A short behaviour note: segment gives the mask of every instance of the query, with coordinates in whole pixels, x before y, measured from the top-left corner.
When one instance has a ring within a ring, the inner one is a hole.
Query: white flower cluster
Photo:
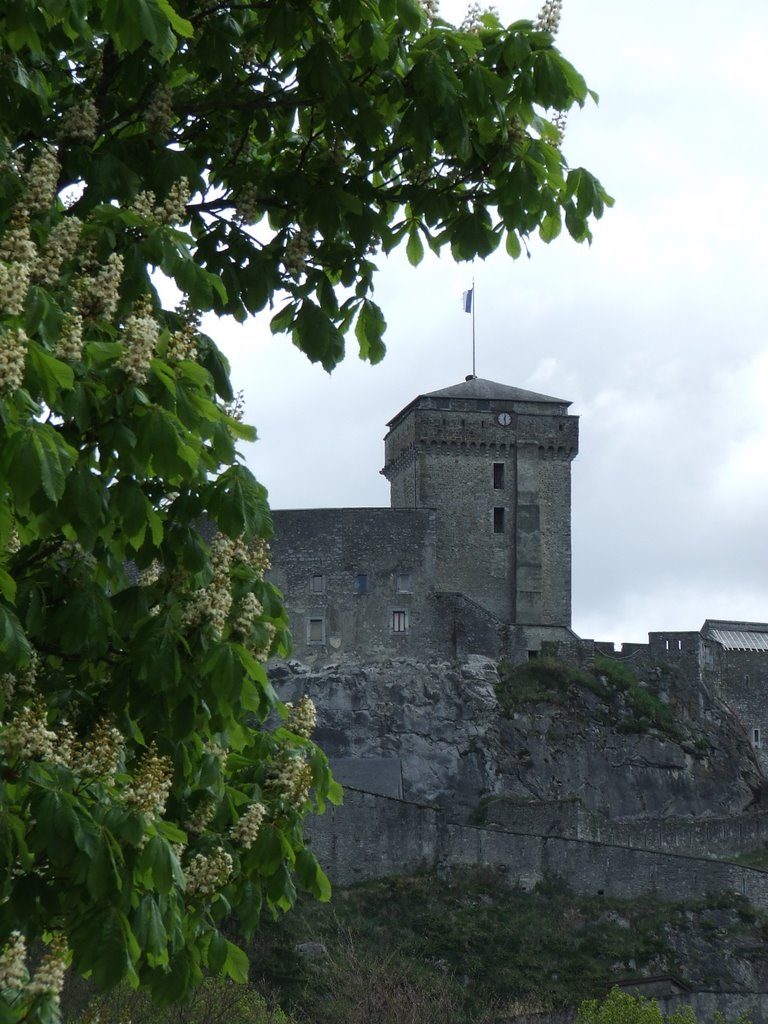
[[[72,768],[81,775],[101,778],[108,784],[112,784],[120,763],[123,747],[123,738],[120,732],[103,717],[96,724],[91,734],[82,742],[76,745],[72,760]]]
[[[316,726],[317,720],[316,706],[310,697],[303,695],[295,707],[290,703],[286,704],[289,708],[288,727],[294,733],[305,738],[310,738]]]
[[[561,146],[564,136],[567,123],[567,112],[561,111],[556,114],[552,119],[552,123],[557,131],[557,140],[555,144],[558,148]]]
[[[206,752],[210,754],[218,760],[223,767],[226,763],[229,754],[229,749],[220,745],[217,742],[209,741],[206,747]]]
[[[265,662],[269,659],[269,654],[276,631],[276,628],[273,623],[266,622],[262,624],[263,628],[266,633],[266,639],[261,647],[250,647],[251,651],[258,661]]]
[[[53,938],[38,967],[35,971],[25,989],[26,993],[31,996],[44,995],[53,995],[58,1006],[65,978],[68,954],[68,948],[66,940],[63,935],[57,934]]]
[[[86,318],[102,317],[111,320],[117,307],[124,266],[124,258],[116,253],[111,253],[105,264],[92,275],[86,274],[78,277],[75,287],[79,312]]]
[[[168,86],[160,85],[155,90],[147,107],[144,118],[146,126],[151,131],[165,136],[169,133],[174,117],[172,101],[172,92]]]
[[[255,186],[249,184],[242,187],[233,197],[233,202],[235,209],[235,215],[238,222],[242,224],[256,224],[261,218],[261,206]]]
[[[78,312],[65,314],[55,348],[55,355],[60,359],[65,360],[78,361],[82,358],[83,348],[83,318]]]
[[[195,327],[186,323],[181,329],[171,332],[166,352],[166,360],[170,362],[186,360],[194,361],[197,357],[198,341]]]
[[[199,853],[194,856],[184,873],[187,887],[187,892],[191,895],[210,896],[224,886],[232,874],[233,866],[233,860],[230,854],[221,847],[218,847],[210,853]]]
[[[262,538],[256,538],[249,546],[247,557],[245,560],[250,569],[254,572],[258,579],[262,579],[271,566],[270,548],[268,542]]]
[[[244,392],[241,388],[235,395],[232,401],[225,405],[225,413],[231,418],[239,422],[243,420],[245,408],[245,399]]]
[[[266,787],[299,808],[306,802],[312,782],[312,767],[299,757],[289,757],[284,755],[269,769]]]
[[[6,704],[10,703],[16,691],[16,680],[13,674],[8,672],[0,674],[0,694]]]
[[[224,630],[232,602],[230,569],[235,556],[244,546],[241,541],[234,541],[220,532],[213,539],[210,549],[210,558],[213,571],[213,579],[207,587],[197,591],[193,594],[185,611],[184,620],[187,624],[198,624],[202,621],[209,621],[219,634]]]
[[[8,942],[0,954],[0,991],[8,991],[17,992],[23,989],[28,979],[26,964],[27,947],[25,938],[17,929],[10,933]]]
[[[19,316],[23,311],[24,303],[31,278],[37,263],[37,251],[30,234],[28,213],[24,210],[19,210],[13,217],[7,231],[0,242],[0,312]]]
[[[183,222],[186,218],[186,206],[190,199],[191,191],[188,179],[184,177],[172,185],[168,194],[162,204],[157,205],[155,192],[148,190],[138,193],[132,204],[132,209],[141,216],[162,225],[175,225]]]
[[[22,386],[27,352],[27,337],[22,328],[12,328],[4,331],[0,335],[0,396],[10,395]]]
[[[96,138],[98,122],[98,112],[93,98],[89,96],[79,103],[72,106],[64,112],[59,123],[59,134],[62,138],[66,138],[88,142],[93,142]]]
[[[536,30],[541,31],[546,31],[556,35],[558,30],[561,17],[562,0],[545,0],[536,20],[535,25]]]
[[[62,265],[74,256],[82,230],[82,222],[76,215],[68,215],[63,218],[50,233],[44,252],[44,259],[39,262],[36,275],[42,282],[51,286],[55,285],[58,280]]]
[[[125,795],[127,802],[136,807],[150,822],[162,817],[172,785],[173,766],[170,758],[159,754],[153,742],[145,753],[134,773],[133,784],[126,791]]]
[[[16,712],[11,719],[1,739],[2,747],[7,757],[29,760],[38,758],[48,760],[53,759],[57,737],[56,733],[48,728],[46,704],[42,696],[36,696]]]
[[[189,832],[198,834],[203,832],[210,823],[214,816],[216,811],[216,800],[212,795],[206,794],[204,798],[199,802],[195,810],[187,821],[186,827]]]
[[[186,220],[186,208],[191,195],[191,191],[188,179],[184,177],[172,185],[163,203],[155,211],[155,217],[159,223],[172,226],[182,223]]]
[[[239,820],[230,830],[230,836],[232,840],[247,849],[255,842],[266,814],[266,808],[261,802],[255,802],[249,806]]]
[[[57,196],[60,166],[56,152],[46,145],[33,159],[26,175],[26,182],[25,205],[28,212],[40,211],[49,209]]]
[[[426,15],[429,22],[431,22],[439,15],[439,0],[420,0],[420,3]]]
[[[154,318],[149,297],[147,295],[136,303],[134,310],[125,322],[124,337],[125,349],[117,363],[136,384],[145,382],[149,369],[150,362],[154,355],[158,337],[160,332],[160,326]]]
[[[72,726],[66,719],[62,719],[58,724],[56,730],[57,740],[52,759],[53,761],[66,767],[71,767],[74,761],[75,753],[77,746],[77,738],[74,730]]]
[[[160,579],[162,572],[162,564],[157,560],[153,560],[151,564],[146,568],[140,571],[138,578],[138,582],[139,586],[146,587],[152,586]]]
[[[249,592],[244,597],[238,606],[237,615],[232,624],[233,632],[244,638],[248,638],[250,636],[254,623],[263,612],[263,606],[253,593]]]
[[[482,15],[486,13],[498,14],[494,6],[484,7],[479,3],[474,0],[469,5],[465,16],[460,27],[462,31],[476,34],[483,29]]]
[[[285,251],[283,262],[286,270],[291,276],[296,277],[300,276],[306,268],[308,255],[314,232],[303,225],[299,230],[290,236],[285,246]]]

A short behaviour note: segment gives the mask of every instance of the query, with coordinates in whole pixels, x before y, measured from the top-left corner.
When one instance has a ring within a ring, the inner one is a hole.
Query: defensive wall
[[[485,825],[514,832],[542,836],[555,836],[671,853],[682,853],[705,858],[734,856],[743,852],[756,849],[768,842],[768,811],[751,811],[738,815],[650,818],[628,820],[606,819],[585,809],[577,798],[558,801],[523,801],[500,798],[487,803]]]
[[[650,895],[669,901],[705,899],[708,894],[730,892],[745,896],[755,907],[768,911],[768,873],[727,862],[684,853],[662,852],[564,836],[527,834],[499,828],[478,827],[449,822],[442,813],[430,807],[347,788],[344,804],[306,822],[306,831],[312,848],[333,883],[346,887],[372,878],[462,867],[485,867],[494,871],[503,885],[529,889],[549,876],[562,877],[577,893],[627,899]]]

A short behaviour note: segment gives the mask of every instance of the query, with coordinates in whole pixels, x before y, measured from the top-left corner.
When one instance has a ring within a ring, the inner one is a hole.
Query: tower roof
[[[394,416],[387,425],[391,427],[413,408],[422,405],[431,406],[434,401],[446,400],[469,401],[488,401],[507,403],[518,405],[523,404],[546,406],[547,409],[529,410],[539,414],[543,412],[565,414],[571,402],[567,400],[533,392],[481,378],[469,376],[463,382],[438,390],[418,395]]]
[[[570,406],[571,402],[566,400],[538,393],[476,377],[469,377],[461,383],[428,393],[421,397],[484,399],[523,402],[542,402],[563,404]]]

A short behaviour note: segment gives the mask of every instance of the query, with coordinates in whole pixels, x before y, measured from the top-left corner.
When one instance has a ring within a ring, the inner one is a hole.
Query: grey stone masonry
[[[578,449],[578,418],[568,414],[567,401],[471,377],[457,386],[417,397],[390,422],[385,442],[385,474],[391,485],[391,508],[275,511],[272,581],[283,591],[291,618],[295,657],[312,664],[325,663],[353,653],[371,660],[419,653],[420,657],[462,657],[473,654],[521,654],[541,646],[541,630],[559,630],[558,638],[565,637],[571,620],[570,464]]]

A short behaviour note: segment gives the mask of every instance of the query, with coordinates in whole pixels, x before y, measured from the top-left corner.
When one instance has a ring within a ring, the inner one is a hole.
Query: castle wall
[[[732,709],[743,724],[747,736],[764,771],[768,772],[768,652],[756,651],[724,650],[721,656],[721,682],[718,688],[719,695]]]
[[[371,878],[446,867],[486,866],[496,871],[502,884],[530,888],[551,874],[564,878],[577,893],[633,899],[648,894],[670,901],[705,898],[711,892],[732,892],[745,896],[754,906],[768,911],[768,873],[725,862],[682,854],[638,849],[557,836],[536,836],[448,823],[439,811],[424,806],[348,789],[343,807],[330,809],[324,816],[308,819],[305,826],[311,846],[333,883],[344,887]]]
[[[310,664],[331,661],[346,653],[365,652],[366,658],[397,657],[430,649],[452,655],[451,624],[440,619],[430,598],[435,569],[436,548],[434,514],[428,510],[352,509],[317,509],[273,512],[275,534],[271,543],[273,567],[269,577],[284,594],[290,616],[295,656]]]

